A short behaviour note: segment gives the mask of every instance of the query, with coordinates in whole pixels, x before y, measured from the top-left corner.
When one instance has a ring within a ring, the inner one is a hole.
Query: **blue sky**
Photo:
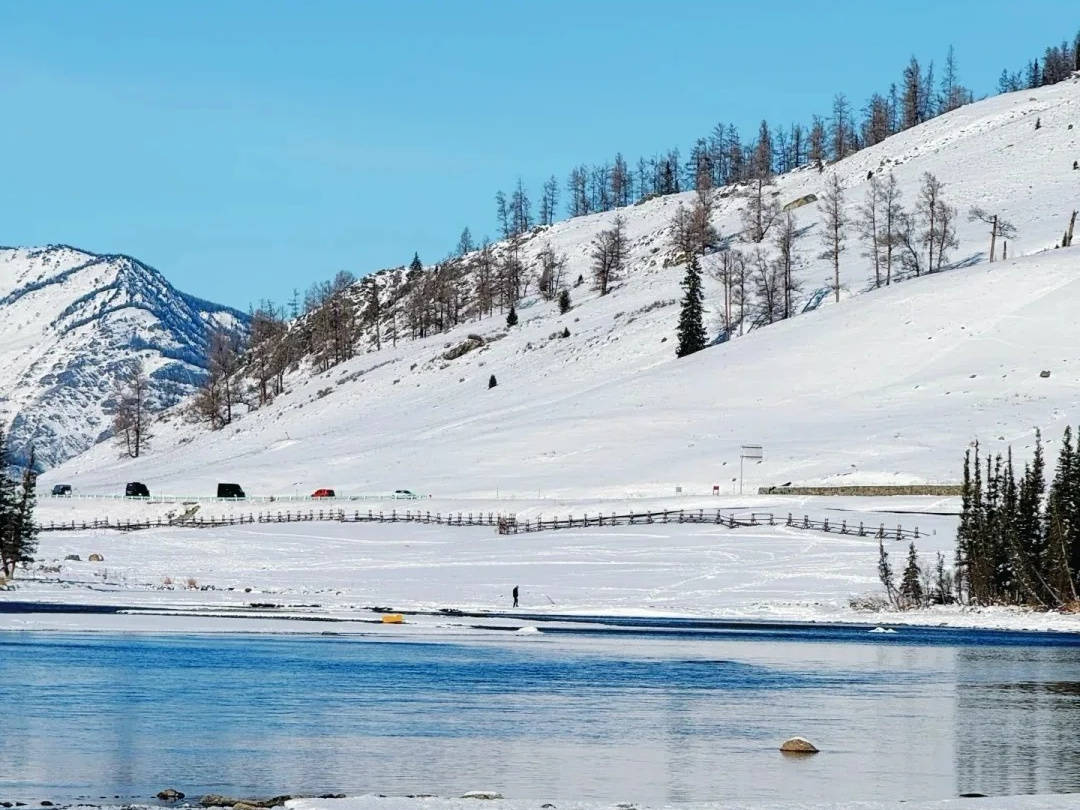
[[[750,134],[762,117],[785,124],[828,112],[834,92],[844,91],[856,106],[897,78],[911,53],[940,64],[950,43],[955,46],[962,80],[979,95],[993,90],[1002,67],[1017,68],[1080,24],[1073,2],[994,0],[730,3],[714,1],[558,0],[542,3],[397,0],[393,2],[298,1],[76,2],[2,0],[1,4],[0,245],[68,243],[94,251],[129,253],[157,267],[185,291],[244,308],[265,296],[284,302],[292,291],[344,268],[357,274],[407,262],[415,249],[426,262],[446,256],[465,224],[478,236],[495,233],[493,194],[521,177],[532,191],[552,172],[563,180],[573,164],[603,161],[618,151],[632,159],[677,145],[682,149],[722,119]]]

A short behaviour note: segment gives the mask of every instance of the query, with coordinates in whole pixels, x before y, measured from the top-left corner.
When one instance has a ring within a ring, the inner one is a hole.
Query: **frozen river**
[[[0,737],[0,800],[145,799],[169,785],[189,793],[264,794],[314,792],[457,795],[468,790],[495,790],[518,799],[666,802],[733,800],[931,799],[971,792],[991,794],[1080,791],[1080,636],[917,630],[886,634],[822,629],[759,633],[736,627],[700,637],[691,629],[673,635],[603,631],[397,640],[311,636],[0,633],[0,701],[5,708]],[[813,739],[823,752],[811,758],[788,759],[776,750],[781,740],[797,733]]]

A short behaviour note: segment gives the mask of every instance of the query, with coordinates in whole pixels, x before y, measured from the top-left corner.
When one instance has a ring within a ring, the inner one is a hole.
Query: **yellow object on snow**
[[[403,614],[394,613],[382,615],[381,620],[384,623],[400,624],[404,622]]]

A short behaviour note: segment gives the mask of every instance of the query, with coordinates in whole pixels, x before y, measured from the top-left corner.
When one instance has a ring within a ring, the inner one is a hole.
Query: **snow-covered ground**
[[[764,444],[764,462],[746,466],[746,486],[815,482],[864,484],[957,481],[963,449],[976,437],[995,450],[1010,441],[1019,460],[1028,455],[1034,427],[1042,427],[1051,454],[1063,427],[1080,412],[1080,366],[1072,352],[1080,337],[1075,311],[1080,304],[1080,248],[1054,250],[1080,197],[1080,173],[1071,169],[1080,141],[1080,79],[1058,85],[986,99],[907,131],[821,172],[806,168],[778,178],[774,191],[781,204],[821,191],[834,170],[847,186],[847,210],[852,219],[868,188],[867,172],[895,172],[908,207],[914,203],[924,173],[933,172],[945,185],[945,197],[958,211],[959,248],[952,257],[961,268],[864,293],[872,270],[853,231],[842,258],[843,300],[760,330],[682,360],[674,359],[674,334],[683,268],[667,265],[670,217],[692,194],[655,199],[623,210],[632,253],[626,277],[604,298],[584,285],[572,288],[574,308],[562,317],[554,304],[530,296],[519,306],[520,325],[508,331],[500,315],[461,325],[447,333],[366,352],[320,375],[303,370],[287,377],[287,394],[212,434],[172,414],[144,458],[119,461],[115,447],[104,444],[42,477],[42,484],[71,483],[79,493],[120,493],[126,480],[144,481],[154,493],[212,494],[218,481],[238,481],[252,495],[307,493],[326,486],[345,494],[389,492],[403,487],[445,498],[550,497],[577,499],[671,496],[679,486],[687,493],[730,492],[738,486],[740,444]],[[545,244],[568,257],[567,278],[589,277],[590,242],[615,214],[611,212],[561,222],[530,237],[522,253],[529,267]],[[820,257],[820,214],[815,204],[797,208],[803,298],[826,285],[832,270]],[[1009,242],[1009,261],[986,264],[989,238],[984,223],[966,221],[967,208],[976,204],[1001,214],[1020,230]],[[714,223],[739,249],[741,191],[719,190]],[[441,356],[473,332],[485,337],[487,345],[448,361]],[[710,326],[715,326],[720,300],[718,284],[709,281]]]
[[[411,524],[313,523],[247,525],[217,529],[165,528],[133,532],[105,530],[44,532],[33,573],[17,577],[14,589],[0,592],[0,600],[122,605],[148,610],[203,614],[198,627],[214,626],[204,614],[249,615],[260,621],[241,629],[292,631],[302,626],[283,619],[334,618],[334,632],[395,632],[393,628],[371,627],[373,605],[411,611],[461,610],[473,612],[510,611],[510,589],[519,585],[521,615],[648,615],[944,625],[1022,629],[1080,630],[1080,617],[1002,609],[977,611],[948,608],[906,613],[858,613],[847,604],[853,596],[881,593],[877,577],[878,542],[872,537],[826,534],[778,525],[730,529],[717,525],[661,524],[565,530],[501,536],[492,529]],[[788,511],[850,524],[920,526],[918,548],[923,564],[931,567],[939,551],[951,562],[955,532],[955,499],[906,499],[809,498]],[[170,617],[2,614],[0,626],[29,628],[192,629]],[[471,622],[416,616],[403,632],[438,632],[469,626]],[[754,511],[778,511],[784,501],[762,497],[747,499]],[[896,569],[902,568],[907,545],[891,541],[887,545]],[[63,502],[68,514],[89,516],[87,501]],[[130,504],[130,517],[154,510],[154,505]],[[542,514],[543,504],[531,503],[521,513]],[[732,499],[720,499],[737,512],[745,511]],[[218,629],[237,630],[236,621],[227,621]],[[103,562],[88,562],[90,554],[101,554]],[[695,498],[673,505],[689,509]]]

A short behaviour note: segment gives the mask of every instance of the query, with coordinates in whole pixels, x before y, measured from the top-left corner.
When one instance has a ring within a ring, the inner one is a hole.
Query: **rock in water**
[[[809,754],[818,753],[819,749],[810,742],[804,738],[796,736],[784,741],[780,747],[781,751],[787,753],[798,753]]]
[[[170,788],[157,792],[156,798],[165,802],[174,802],[185,798],[185,794],[177,790]]]

